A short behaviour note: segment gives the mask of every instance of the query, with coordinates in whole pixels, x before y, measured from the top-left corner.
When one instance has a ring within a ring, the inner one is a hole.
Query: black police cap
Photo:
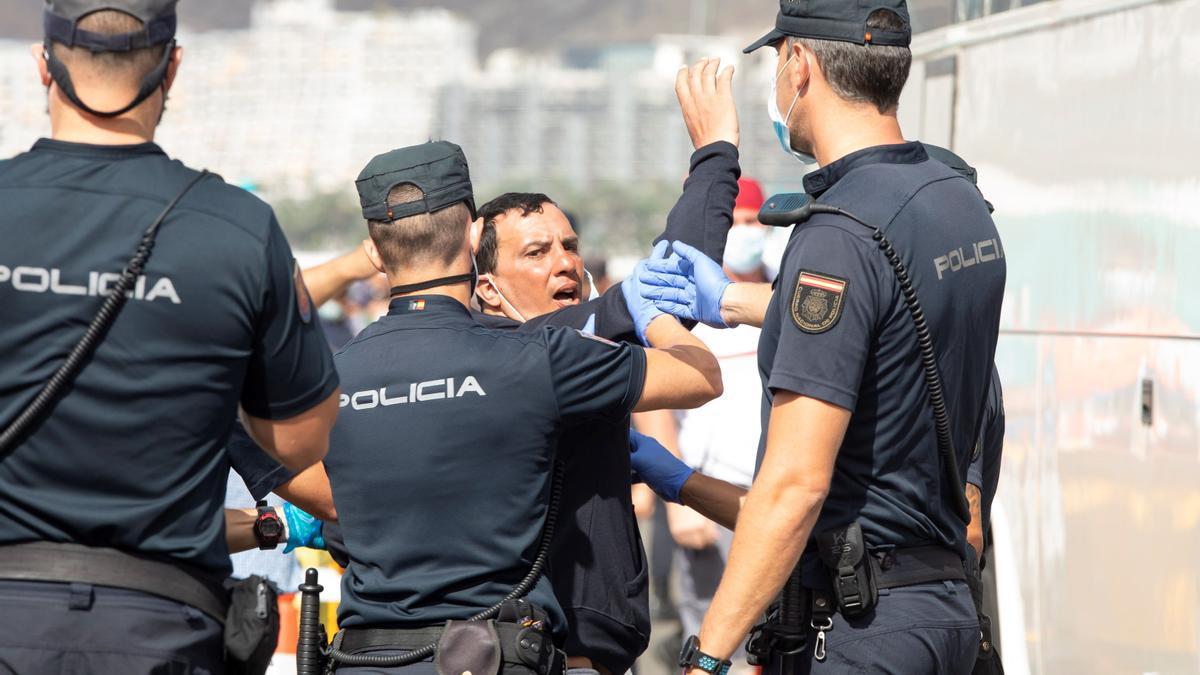
[[[757,41],[744,49],[744,53],[749,53],[787,37],[797,37],[867,44],[894,46],[909,46],[911,42],[911,25],[905,0],[780,0],[780,11],[777,16],[776,27]],[[898,31],[884,31],[867,29],[867,18],[876,10],[887,10],[896,14],[903,20],[904,28]]]
[[[176,9],[177,0],[46,0],[43,16],[44,35],[47,40],[63,44],[68,47],[83,47],[95,52],[124,52],[168,43],[174,38],[177,26]],[[80,20],[92,13],[103,10],[115,10],[129,15],[141,21],[145,25],[140,32],[114,35],[102,34],[78,29],[77,25]]]
[[[356,182],[364,219],[376,221],[392,221],[422,213],[433,213],[461,202],[466,203],[475,218],[475,205],[467,161],[460,147],[450,142],[438,141],[394,150],[374,157],[361,172]],[[411,183],[425,193],[423,199],[388,207],[388,194],[395,186]]]

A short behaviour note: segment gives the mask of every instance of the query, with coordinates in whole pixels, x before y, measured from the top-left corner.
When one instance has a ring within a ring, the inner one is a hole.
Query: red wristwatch
[[[276,548],[282,539],[285,530],[284,525],[276,509],[268,504],[265,500],[259,500],[256,505],[258,513],[253,530],[260,550],[272,550]]]

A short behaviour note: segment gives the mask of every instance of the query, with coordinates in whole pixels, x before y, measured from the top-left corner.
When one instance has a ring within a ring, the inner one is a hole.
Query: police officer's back
[[[45,71],[53,136],[0,166],[0,322],[0,428],[7,431],[77,344],[151,223],[173,199],[179,200],[162,222],[147,267],[130,289],[128,300],[70,386],[0,455],[0,590],[7,610],[0,614],[0,664],[26,674],[56,667],[61,652],[71,651],[88,672],[144,672],[172,660],[219,672],[224,599],[216,586],[229,570],[221,513],[227,464],[222,448],[240,404],[263,441],[287,464],[299,468],[323,457],[336,403],[337,378],[303,288],[294,285],[294,260],[269,207],[243,192],[173,161],[151,141],[180,57],[173,44],[174,1],[152,2],[63,2],[48,5]],[[286,419],[300,428],[290,432],[275,421]]]
[[[769,44],[777,48],[777,75],[767,105],[784,150],[822,168],[804,178],[806,191],[817,200],[816,214],[795,228],[775,288],[728,283],[712,265],[685,248],[678,269],[693,270],[691,283],[670,282],[656,295],[675,311],[714,323],[762,322],[759,360],[764,388],[763,445],[758,473],[740,516],[730,564],[700,634],[698,649],[725,659],[776,589],[781,589],[801,553],[803,572],[785,590],[778,631],[763,631],[757,644],[772,668],[795,672],[850,669],[956,673],[970,670],[980,635],[964,572],[966,516],[962,492],[995,349],[1005,272],[1002,247],[981,195],[965,177],[929,157],[920,143],[905,143],[894,115],[911,60],[908,12],[903,0],[857,3],[823,0],[809,3],[781,2],[775,28],[747,51]],[[949,407],[943,444],[935,430],[924,362],[940,371],[940,391]],[[921,305],[932,352],[925,357],[906,291]]]
[[[552,464],[559,434],[571,426],[594,420],[622,420],[637,406],[690,406],[720,394],[714,358],[671,317],[660,318],[650,327],[669,349],[659,351],[617,344],[567,328],[549,327],[529,334],[486,328],[475,320],[466,306],[474,287],[473,252],[478,246],[479,227],[471,225],[474,208],[466,161],[457,146],[442,142],[397,150],[374,158],[357,183],[374,245],[369,250],[395,286],[389,314],[363,332],[335,357],[345,390],[326,465],[351,561],[344,579],[339,621],[347,629],[337,646],[350,654],[382,648],[405,652],[446,634],[439,627],[448,620],[465,620],[504,598],[530,572],[546,515]],[[548,645],[550,633],[560,641],[565,621],[546,579],[537,579],[527,599],[548,613],[533,644]],[[521,661],[522,650],[501,627],[499,648],[504,671],[536,670],[540,661]],[[637,320],[640,328],[653,318],[644,312]],[[432,664],[420,663],[412,667],[432,671]]]

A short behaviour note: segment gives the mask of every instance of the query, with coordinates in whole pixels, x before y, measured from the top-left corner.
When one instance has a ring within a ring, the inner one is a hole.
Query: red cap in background
[[[765,201],[763,193],[760,185],[756,180],[747,177],[743,177],[738,180],[739,191],[735,203],[734,209],[743,208],[747,208],[756,211],[760,210]]]

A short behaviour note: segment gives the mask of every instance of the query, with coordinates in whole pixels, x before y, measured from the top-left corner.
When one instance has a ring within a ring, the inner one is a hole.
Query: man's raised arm
[[[668,215],[665,231],[654,242],[679,240],[693,246],[718,263],[722,260],[727,236],[732,222],[732,212],[737,195],[740,166],[738,162],[739,124],[731,87],[733,67],[718,72],[719,59],[703,59],[690,68],[682,68],[676,81],[676,91],[687,128],[695,148],[682,194]],[[602,297],[528,320],[521,330],[532,331],[546,325],[567,326],[579,329],[590,328],[595,335],[613,340],[637,343],[639,339],[619,286],[613,286]]]

